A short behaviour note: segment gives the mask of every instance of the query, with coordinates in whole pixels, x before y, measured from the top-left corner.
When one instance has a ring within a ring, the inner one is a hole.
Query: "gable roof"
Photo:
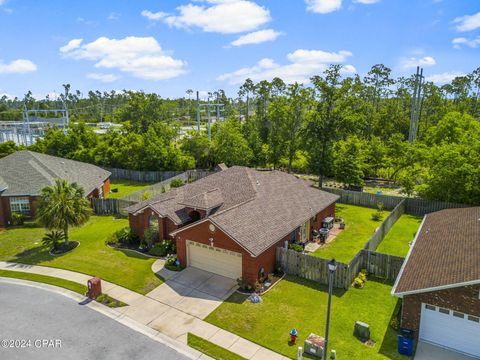
[[[163,210],[167,213],[166,204],[170,207],[170,211],[176,208],[176,213],[170,212],[167,216],[171,218],[181,215],[189,216],[173,204],[177,201],[177,205],[193,207],[194,203],[205,209],[213,209],[207,218],[253,255],[257,256],[294,230],[308,219],[315,216],[319,212],[336,201],[339,196],[312,188],[309,183],[288,174],[278,171],[257,171],[249,168],[235,166],[201,179],[177,189],[172,195],[162,194],[162,198],[157,198],[129,207],[128,212],[135,213],[147,207],[157,210],[159,206],[164,206]],[[181,228],[171,234],[186,230]]]
[[[471,208],[451,209],[443,210],[426,215],[407,257],[391,294],[399,296],[473,284],[480,282],[480,206]]]
[[[8,186],[1,176],[0,177],[0,193],[6,189],[7,189]]]
[[[55,179],[64,179],[70,182],[75,182],[84,188],[86,196],[95,189],[100,187],[105,180],[110,176],[110,172],[91,164],[71,160],[25,150],[18,151],[0,159],[0,172],[4,183],[7,187],[1,196],[28,195],[35,196],[40,194],[41,190],[46,186],[54,185]],[[0,179],[0,189],[2,181]]]

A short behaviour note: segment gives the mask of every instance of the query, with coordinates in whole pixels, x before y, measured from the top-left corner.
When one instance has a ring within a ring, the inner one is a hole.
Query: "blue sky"
[[[221,88],[233,97],[246,76],[257,80],[279,76],[289,81],[307,81],[311,75],[320,73],[330,62],[344,64],[344,74],[358,73],[363,76],[373,64],[382,63],[391,68],[395,76],[412,74],[417,64],[423,65],[428,79],[440,83],[450,80],[453,76],[470,72],[480,65],[480,1],[474,0],[159,0],[155,1],[139,0],[69,0],[0,0],[0,93],[20,97],[29,90],[38,96],[61,91],[63,82],[83,92],[94,89],[105,90],[129,89],[156,92],[165,97],[183,96],[186,90],[214,91]]]

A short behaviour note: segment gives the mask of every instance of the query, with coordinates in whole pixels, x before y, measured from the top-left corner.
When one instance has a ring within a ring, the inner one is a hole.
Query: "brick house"
[[[35,201],[44,187],[53,185],[56,179],[61,178],[78,184],[84,188],[87,198],[96,197],[102,197],[110,192],[110,172],[93,165],[29,151],[23,149],[0,159],[0,228],[4,228],[10,224],[12,212],[18,212],[30,217],[35,215]]]
[[[311,239],[312,230],[320,228],[324,217],[334,216],[337,196],[311,187],[309,183],[294,176],[278,171],[258,171],[248,168],[235,166],[220,171],[181,188],[171,190],[161,196],[135,205],[128,208],[130,226],[141,237],[149,226],[158,227],[160,238],[172,238],[176,242],[178,258],[182,266],[191,266],[236,279],[241,277],[248,284],[253,285],[261,273],[267,274],[275,271],[276,247],[285,246],[285,242],[304,242]]]
[[[448,209],[426,215],[423,221],[392,290],[392,294],[403,299],[401,318],[401,327],[414,330],[417,339],[472,356],[480,358],[480,207],[472,208]]]

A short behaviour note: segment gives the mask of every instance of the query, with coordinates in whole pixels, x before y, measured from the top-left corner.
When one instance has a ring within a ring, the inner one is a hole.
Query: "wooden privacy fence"
[[[405,213],[413,215],[422,216],[429,213],[450,208],[457,208],[468,207],[469,205],[436,201],[417,198],[405,198],[397,196],[383,195],[379,195],[362,192],[358,192],[339,189],[325,188],[321,189],[340,196],[339,202],[349,204],[373,208],[377,208],[377,204],[380,202],[384,204],[385,209],[392,210],[403,200],[405,201]]]
[[[141,171],[125,169],[113,168],[103,168],[112,173],[111,178],[114,179],[118,179],[134,181],[139,182],[148,182],[152,183],[156,182],[160,182],[177,175],[183,173],[183,171]]]
[[[120,199],[107,199],[91,198],[90,200],[92,209],[96,215],[116,215],[118,214],[126,216],[128,213],[124,210],[129,206],[135,204],[135,202],[127,201]]]
[[[373,235],[370,237],[369,241],[365,244],[364,249],[374,251],[395,223],[405,211],[405,201],[403,198],[397,205],[390,213],[388,216],[375,231]]]
[[[335,273],[333,286],[337,288],[348,289],[361,269],[367,269],[370,275],[377,277],[386,279],[390,281],[394,281],[398,275],[405,258],[375,252],[367,250],[361,250],[349,264],[341,263],[337,263],[337,269]],[[283,248],[277,248],[276,253],[277,264],[286,274],[293,275],[322,284],[328,285],[328,264],[329,260],[316,257]]]

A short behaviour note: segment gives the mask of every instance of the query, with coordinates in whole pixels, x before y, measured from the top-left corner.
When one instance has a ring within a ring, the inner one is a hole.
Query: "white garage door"
[[[429,342],[464,353],[480,358],[480,321],[479,317],[469,315],[461,313],[455,311],[426,304],[422,304],[419,339]]]
[[[191,241],[187,241],[188,266],[194,267],[217,274],[230,278],[236,279],[242,276],[242,254],[206,245]]]

